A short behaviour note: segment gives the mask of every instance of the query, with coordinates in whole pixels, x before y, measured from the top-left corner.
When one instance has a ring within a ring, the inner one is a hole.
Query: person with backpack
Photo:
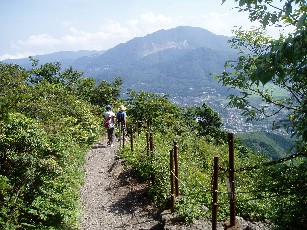
[[[119,130],[119,136],[121,137],[122,132],[125,136],[126,125],[126,121],[127,117],[126,111],[125,113],[126,107],[123,105],[121,105],[119,109],[119,110],[116,115],[116,119],[118,124]],[[119,138],[119,142],[120,140],[121,138]]]
[[[106,111],[103,116],[104,116],[104,125],[107,130],[108,138],[107,146],[114,147],[114,144],[113,144],[115,136],[115,114],[112,110],[112,106],[111,105],[107,105],[106,107]]]

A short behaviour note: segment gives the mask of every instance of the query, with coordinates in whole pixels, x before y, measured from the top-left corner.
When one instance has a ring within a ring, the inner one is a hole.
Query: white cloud
[[[183,25],[187,25],[205,28],[214,33],[230,36],[231,35],[231,30],[239,18],[234,19],[227,13],[212,13],[196,16],[185,17],[181,16],[174,18],[161,14],[155,14],[152,12],[148,12],[121,23],[116,21],[104,21],[95,31],[91,31],[87,28],[80,29],[71,22],[65,21],[60,25],[65,27],[66,34],[60,35],[45,34],[31,35],[25,40],[20,40],[11,43],[12,49],[16,50],[17,55],[2,55],[1,59],[9,57],[22,57],[23,53],[25,58],[30,55],[44,54],[59,51],[94,50],[103,50],[111,48],[117,45],[117,44],[125,42],[135,37],[143,36],[161,29],[167,29]],[[250,24],[246,16],[240,15],[244,29],[250,25]]]
[[[45,46],[55,45],[59,44],[59,40],[50,35],[46,34],[40,34],[38,35],[32,35],[26,40],[24,41],[20,40],[19,39],[15,45],[18,47],[36,46],[40,46],[38,47]]]
[[[18,53],[16,54],[6,54],[0,55],[0,62],[1,60],[10,59],[18,59],[25,58],[31,56],[31,54],[29,53]]]
[[[157,15],[153,14],[155,13],[149,12],[142,15],[141,14],[140,20],[146,24],[157,25],[162,25],[169,24],[173,22],[173,19],[164,15],[161,14]]]
[[[66,27],[66,34],[59,36],[44,33],[44,34],[31,35],[27,39],[11,42],[11,48],[19,53],[15,55],[2,55],[2,58],[13,57],[20,57],[24,54],[26,57],[30,55],[44,54],[58,51],[69,50],[75,51],[84,49],[93,50],[100,50],[112,48],[118,44],[125,42],[137,36],[143,36],[147,34],[166,27],[170,28],[172,25],[173,19],[163,15],[156,15],[150,12],[139,16],[139,18],[129,20],[123,24],[113,21],[109,21],[104,25],[99,27],[98,31],[90,32],[85,29],[80,29],[73,26],[73,23],[66,21],[61,24],[62,26]]]

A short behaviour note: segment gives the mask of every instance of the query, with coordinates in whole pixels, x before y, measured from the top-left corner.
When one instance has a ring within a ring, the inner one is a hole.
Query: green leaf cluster
[[[242,144],[247,147],[254,152],[265,156],[270,159],[274,160],[278,160],[289,155],[290,153],[294,153],[296,152],[295,145],[295,141],[294,139],[287,136],[284,136],[277,134],[266,132],[252,132],[248,133],[240,133],[237,135],[241,140]]]
[[[235,60],[231,60],[225,63],[225,71],[218,77],[223,85],[240,90],[240,94],[234,94],[229,97],[230,101],[229,105],[241,109],[243,114],[249,119],[260,119],[269,117],[273,119],[272,128],[277,129],[283,128],[290,134],[296,138],[296,149],[302,153],[306,152],[307,144],[307,135],[306,100],[307,86],[306,82],[307,52],[307,22],[306,18],[307,12],[306,0],[293,0],[276,2],[271,0],[238,0],[239,10],[248,12],[250,20],[260,22],[262,26],[245,31],[241,28],[235,31],[236,36],[229,42],[238,51],[239,57]],[[277,211],[271,217],[280,223],[280,229],[306,229],[306,198],[302,198],[302,204],[297,204],[294,200],[304,196],[307,187],[306,166],[306,154],[303,158],[297,161],[292,165],[286,164],[267,171],[266,183],[274,186],[267,186],[267,191],[276,193],[271,211]],[[269,26],[275,26],[281,29],[292,28],[290,33],[280,33],[279,38],[272,38],[268,36],[265,29]],[[282,96],[276,96],[275,92],[281,90],[288,93]],[[290,173],[286,180],[282,180],[286,172]],[[279,119],[275,115],[283,114],[284,119]],[[275,191],[280,188],[284,188],[284,192],[280,190]],[[259,100],[254,100],[257,95]],[[284,203],[286,208],[281,208]],[[300,177],[300,183],[296,182]],[[292,187],[297,188],[292,191]],[[289,204],[293,202],[293,207]],[[280,177],[273,176],[280,175]]]
[[[117,77],[113,83],[103,82],[97,83],[91,78],[85,78],[82,73],[75,71],[71,68],[62,71],[59,63],[49,63],[39,66],[37,60],[32,59],[32,69],[27,70],[15,65],[0,63],[0,184],[0,229],[78,229],[80,214],[80,198],[79,190],[83,180],[83,166],[86,152],[93,143],[98,140],[102,131],[102,119],[101,112],[108,103],[118,103],[118,97],[121,90],[121,79]]]

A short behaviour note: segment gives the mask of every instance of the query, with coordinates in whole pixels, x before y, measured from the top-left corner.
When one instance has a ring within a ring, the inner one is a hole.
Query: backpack
[[[124,122],[125,115],[124,112],[120,111],[116,114],[117,122]]]
[[[114,127],[114,125],[112,121],[112,116],[108,116],[110,117],[106,117],[108,118],[106,119],[104,124],[105,128],[109,129]]]

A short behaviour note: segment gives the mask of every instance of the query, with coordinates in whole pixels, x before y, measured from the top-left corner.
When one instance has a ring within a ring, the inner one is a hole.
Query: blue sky
[[[161,29],[167,29],[179,26],[192,26],[204,28],[216,34],[230,36],[235,26],[251,27],[247,14],[237,12],[237,9],[233,9],[237,4],[232,0],[228,0],[221,6],[222,0],[100,0],[0,0],[0,61],[9,58],[18,58],[27,57],[31,55],[44,54],[60,51],[95,50],[105,50],[130,40],[135,37],[143,36]]]

